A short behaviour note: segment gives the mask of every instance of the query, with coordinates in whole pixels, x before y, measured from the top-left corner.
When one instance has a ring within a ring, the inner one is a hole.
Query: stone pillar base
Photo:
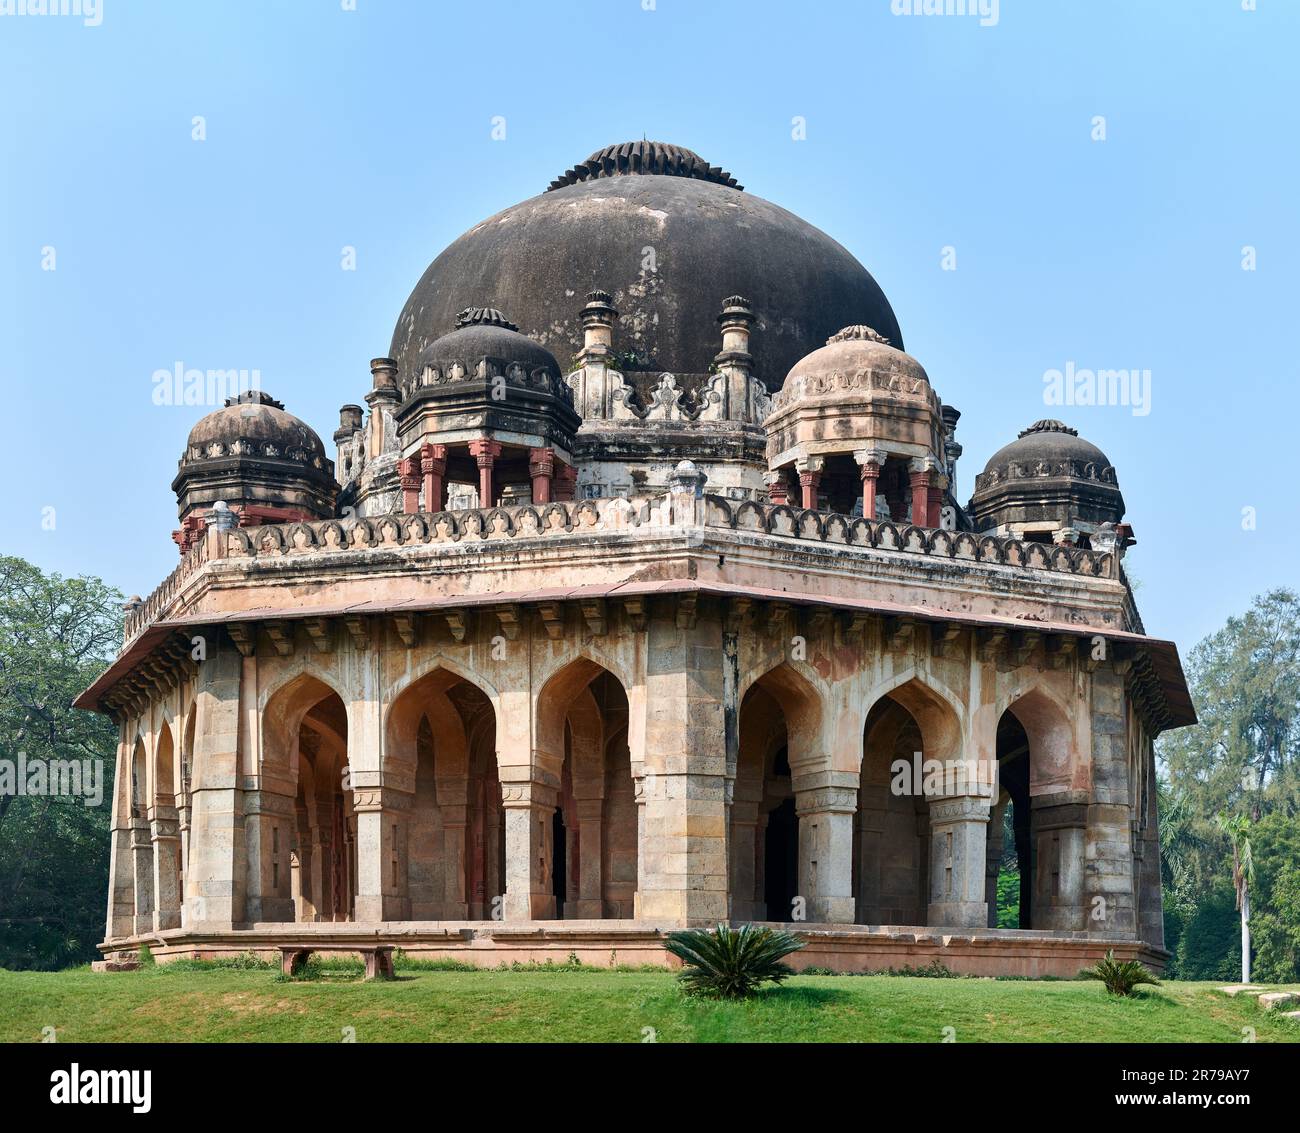
[[[359,894],[354,899],[354,920],[358,922],[397,921],[410,920],[410,902],[408,898],[392,895],[373,895]]]
[[[807,920],[816,923],[853,924],[855,920],[856,903],[854,897],[822,896],[809,899],[807,910]]]
[[[928,905],[927,924],[931,926],[961,928],[986,927],[988,902],[955,901],[932,903]]]

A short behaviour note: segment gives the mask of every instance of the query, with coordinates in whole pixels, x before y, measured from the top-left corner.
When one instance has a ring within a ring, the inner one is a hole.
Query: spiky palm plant
[[[1081,969],[1080,977],[1100,980],[1110,994],[1126,997],[1132,995],[1135,988],[1140,985],[1152,985],[1159,986],[1160,982],[1143,964],[1136,960],[1116,961],[1112,949],[1091,968]]]
[[[667,950],[685,963],[679,978],[688,994],[732,999],[752,996],[763,982],[780,982],[795,972],[781,958],[804,947],[803,942],[789,932],[746,924],[735,930],[721,922],[714,930],[694,929],[670,933],[666,943]]]

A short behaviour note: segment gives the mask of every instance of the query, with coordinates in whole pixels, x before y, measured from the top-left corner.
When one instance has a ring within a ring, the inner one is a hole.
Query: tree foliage
[[[1171,975],[1191,979],[1231,979],[1239,971],[1241,946],[1236,908],[1245,862],[1234,860],[1232,829],[1241,837],[1248,827],[1254,877],[1250,883],[1251,925],[1255,955],[1253,978],[1270,983],[1300,980],[1300,595],[1282,588],[1256,598],[1250,610],[1198,644],[1190,653],[1187,673],[1200,723],[1162,737],[1158,751],[1167,777],[1159,798],[1167,943],[1176,951]]]
[[[117,732],[105,717],[71,708],[71,700],[97,676],[121,643],[122,595],[97,579],[47,574],[20,558],[0,557],[0,758],[17,764],[21,752],[29,760],[102,760],[104,795],[98,806],[87,806],[82,797],[0,795],[0,967],[52,969],[95,957],[94,944],[103,937],[108,876],[109,830]]]

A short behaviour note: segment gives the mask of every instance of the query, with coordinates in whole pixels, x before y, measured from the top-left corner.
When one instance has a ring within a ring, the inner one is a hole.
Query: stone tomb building
[[[1068,975],[1106,950],[1164,964],[1153,738],[1195,719],[1174,645],[1146,636],[1121,564],[1132,537],[1113,464],[1062,422],[1037,421],[988,461],[967,505],[956,498],[959,411],[941,401],[875,281],[840,244],[682,148],[643,141],[600,150],[535,197],[482,222],[438,256],[414,289],[361,405],[343,405],[332,461],[317,433],[260,390],[243,395],[195,424],[176,474],[181,563],[148,599],[132,601],[121,656],[77,701],[120,725],[105,951],[208,956],[294,944],[396,943],[409,952],[484,962],[577,955],[590,963],[664,961],[663,933],[681,925],[786,922],[809,938],[796,963],[865,971],[940,960],[958,972]],[[1020,888],[999,905],[997,875],[1014,859]]]

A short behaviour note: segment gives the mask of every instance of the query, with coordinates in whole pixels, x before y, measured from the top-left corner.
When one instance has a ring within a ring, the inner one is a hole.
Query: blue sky
[[[1062,416],[1114,461],[1139,543],[1129,554],[1148,631],[1190,646],[1268,587],[1298,583],[1294,437],[1298,412],[1295,289],[1285,265],[1297,263],[1300,3],[1266,0],[1243,12],[1241,0],[1001,0],[994,26],[968,16],[894,15],[903,0],[785,3],[661,0],[419,5],[388,0],[197,3],[102,0],[98,27],[71,16],[0,15],[0,382],[7,411],[0,549],[65,573],[96,573],[129,593],[147,594],[175,564],[173,473],[188,430],[202,410],[153,405],[153,372],[174,366],[259,369],[263,386],[329,439],[341,403],[360,400],[410,289],[437,252],[476,221],[541,190],[554,175],[606,144],[646,136],[685,145],[833,235],[868,267],[891,299],[907,341],[944,399],[962,409],[960,498],[990,454],[1038,417]],[[1150,370],[1151,408],[1043,406],[1043,373],[1067,366]],[[357,271],[340,270],[343,247],[355,247]],[[192,140],[193,117],[206,119],[206,141]],[[1256,271],[1241,270],[1246,245],[1256,249]],[[492,140],[493,118],[505,117],[506,139]],[[943,248],[956,250],[956,271],[943,271]]]

